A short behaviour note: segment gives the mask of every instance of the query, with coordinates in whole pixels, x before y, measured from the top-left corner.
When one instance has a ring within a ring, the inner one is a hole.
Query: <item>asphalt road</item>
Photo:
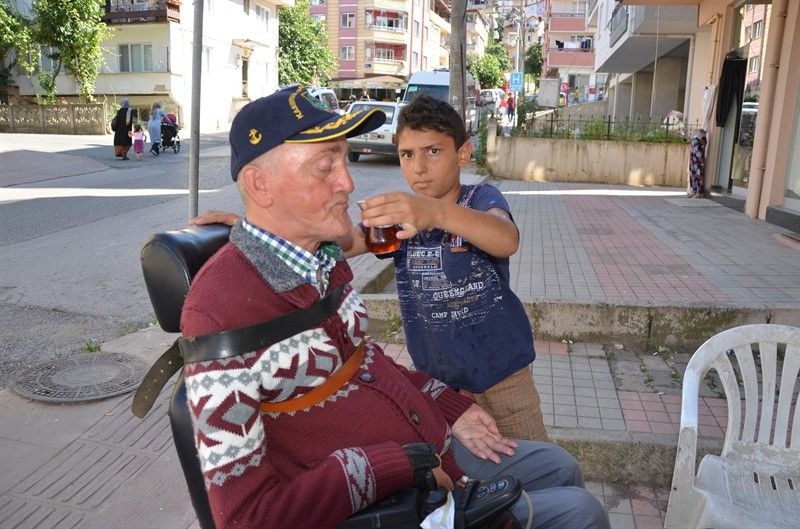
[[[184,140],[180,154],[167,152],[155,159],[146,153],[142,162],[118,160],[112,157],[111,136],[72,136],[0,134],[0,387],[5,387],[18,369],[50,358],[72,354],[154,323],[153,313],[141,277],[138,252],[150,233],[184,227],[189,216],[188,185],[189,142]],[[199,210],[214,208],[241,211],[240,200],[229,175],[229,151],[224,133],[201,138],[200,189]],[[386,191],[406,189],[396,158],[364,156],[350,166],[356,189],[352,197],[351,214],[356,215],[355,199]]]

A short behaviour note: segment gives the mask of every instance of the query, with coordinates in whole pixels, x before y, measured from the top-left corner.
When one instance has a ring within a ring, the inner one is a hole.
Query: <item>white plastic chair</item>
[[[797,403],[798,372],[800,368],[800,329],[781,325],[759,324],[738,327],[719,333],[705,342],[691,358],[684,375],[680,435],[664,529],[711,528],[800,528],[800,407]],[[724,387],[728,410],[727,428],[721,456],[705,455],[695,475],[698,428],[698,398],[699,384],[710,369],[715,369]],[[777,344],[786,344],[782,373],[777,373]],[[741,396],[734,367],[735,363],[744,387],[744,419],[742,423]],[[751,344],[758,344],[758,355],[754,355]]]

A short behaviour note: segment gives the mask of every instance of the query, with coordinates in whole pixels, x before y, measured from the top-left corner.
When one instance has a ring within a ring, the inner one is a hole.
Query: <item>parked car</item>
[[[490,89],[482,89],[480,92],[480,104],[483,106],[493,106],[498,107],[504,92],[501,88],[492,88]]]
[[[340,114],[344,114],[344,110],[339,105],[339,103],[335,93],[331,88],[320,87],[316,88],[309,88],[308,91],[310,95],[318,99],[328,109],[336,112]]]
[[[397,156],[396,134],[398,115],[404,103],[372,101],[356,101],[347,108],[348,113],[362,110],[378,108],[386,114],[386,120],[382,126],[369,133],[347,139],[350,149],[348,159],[352,162],[357,162],[362,154],[379,154]]]

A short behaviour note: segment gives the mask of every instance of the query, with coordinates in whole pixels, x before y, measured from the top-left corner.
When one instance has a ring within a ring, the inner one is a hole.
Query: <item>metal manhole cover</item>
[[[95,353],[80,354],[67,358],[49,361],[31,367],[19,374],[11,386],[14,391],[30,399],[57,403],[90,401],[103,399],[133,391],[138,387],[147,369],[146,363],[138,358],[127,354],[99,352]]]

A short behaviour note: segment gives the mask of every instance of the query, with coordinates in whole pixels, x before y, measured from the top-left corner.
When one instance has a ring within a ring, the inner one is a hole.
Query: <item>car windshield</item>
[[[449,86],[445,85],[409,85],[404,100],[406,101],[410,101],[420,93],[426,93],[437,99],[444,101],[448,101]]]
[[[390,123],[392,122],[395,110],[395,107],[391,105],[368,105],[355,103],[349,108],[351,113],[364,110],[368,110],[372,109],[377,108],[383,111],[386,115],[386,123]]]

